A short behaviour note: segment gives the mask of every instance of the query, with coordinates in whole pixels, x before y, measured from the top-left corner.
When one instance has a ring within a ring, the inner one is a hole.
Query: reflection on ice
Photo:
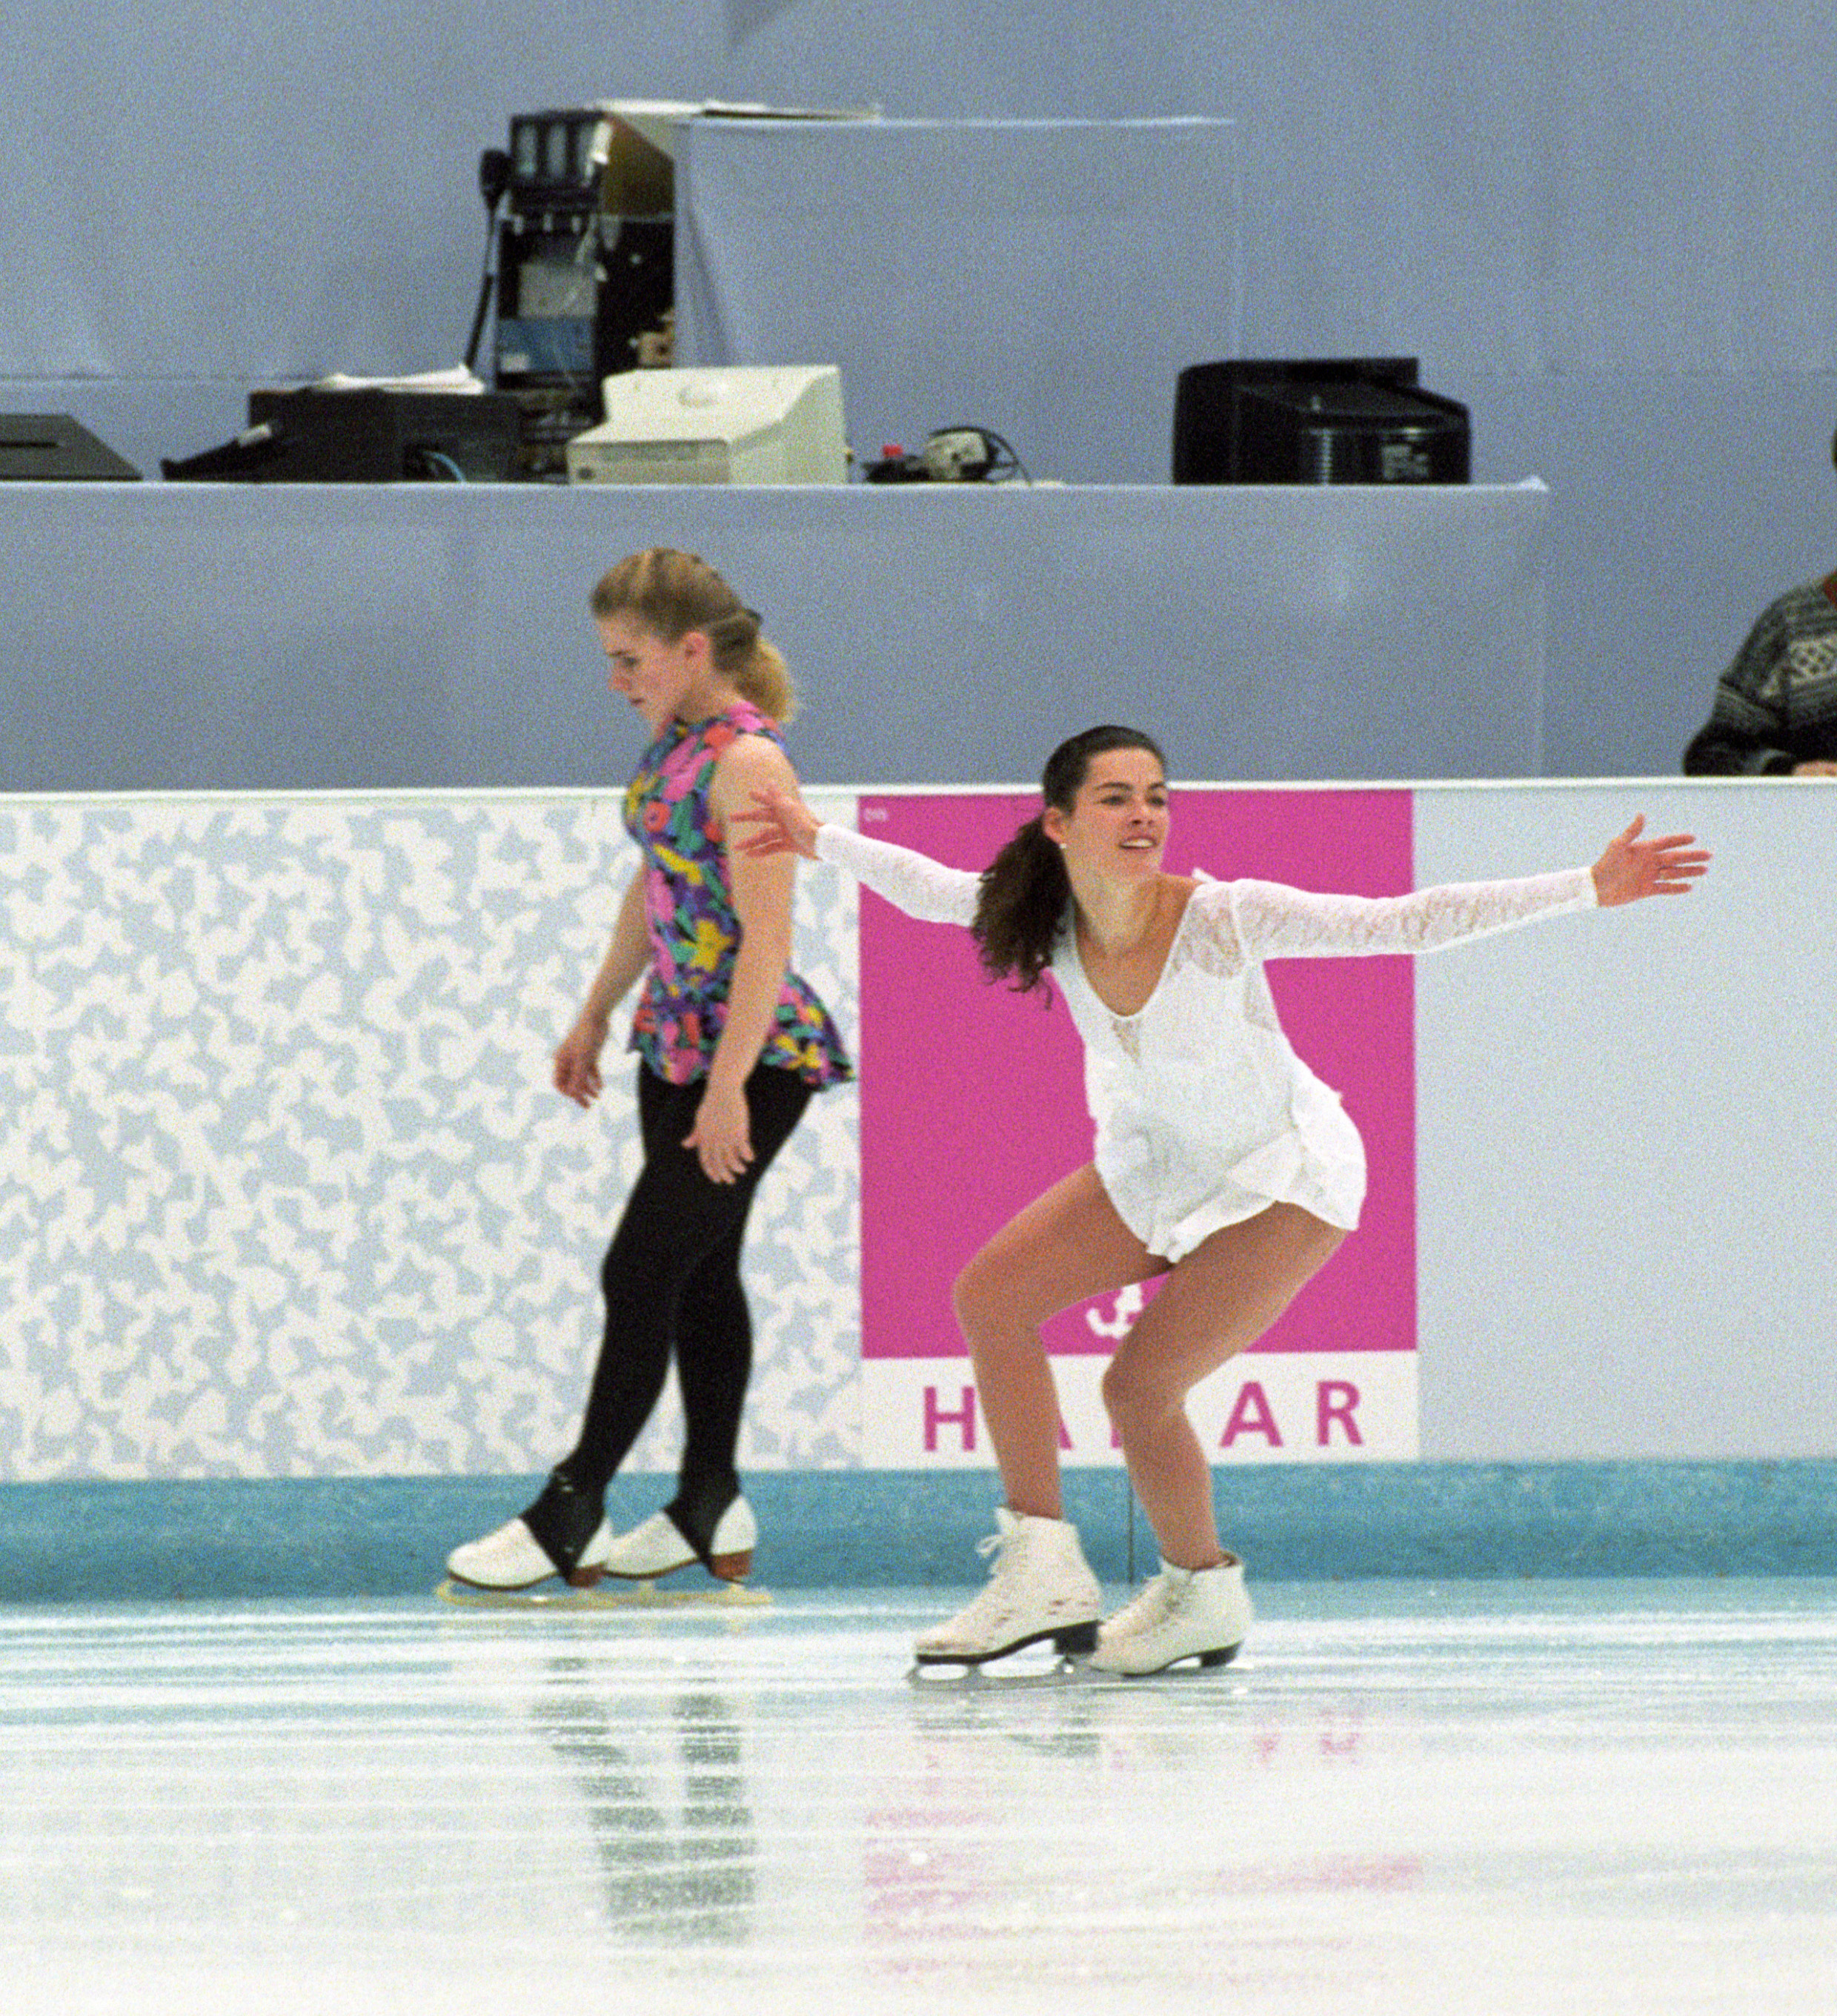
[[[1303,1585],[1259,1588],[1260,1627],[1233,1667],[1129,1683],[1040,1661],[972,1678],[908,1677],[911,1632],[939,1610],[935,1594],[795,1596],[746,1614],[458,1613],[430,1602],[0,1612],[0,1941],[12,2011],[187,2016],[328,2010],[512,2016],[590,1997],[609,2011],[990,2011],[1209,2007],[1283,2016],[1381,2009],[1495,2012],[1822,2011],[1837,2005],[1837,1604],[1829,1584],[1806,1582]]]

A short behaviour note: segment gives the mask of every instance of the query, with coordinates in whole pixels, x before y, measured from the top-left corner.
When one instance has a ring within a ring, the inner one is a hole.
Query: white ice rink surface
[[[946,1606],[918,1593],[796,1594],[747,1612],[462,1612],[426,1601],[0,1611],[0,2007],[14,2016],[407,2016],[595,2011],[855,2016],[855,2012],[1486,2012],[1486,2016],[1837,2011],[1837,1584],[1803,1581],[1298,1583],[1260,1588],[1259,1628],[1233,1667],[1139,1683],[1034,1672],[976,1683],[908,1680],[910,1634]]]

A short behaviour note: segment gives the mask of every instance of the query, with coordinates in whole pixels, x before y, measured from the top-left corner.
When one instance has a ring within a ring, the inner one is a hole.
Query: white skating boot
[[[1049,1636],[1060,1654],[1088,1651],[1096,1642],[1096,1621],[1102,1608],[1099,1586],[1083,1556],[1075,1528],[1062,1520],[1016,1514],[1001,1507],[996,1510],[998,1532],[980,1544],[981,1552],[994,1556],[989,1582],[976,1599],[952,1618],[918,1635],[915,1646],[916,1663],[977,1665]]]
[[[694,1564],[699,1557],[667,1511],[660,1510],[638,1527],[610,1540],[601,1558],[605,1572],[623,1579],[650,1580]],[[745,1496],[735,1496],[717,1524],[709,1547],[710,1571],[719,1579],[735,1582],[749,1575],[759,1533],[756,1517]]]
[[[1180,1660],[1196,1657],[1203,1668],[1227,1664],[1240,1649],[1253,1618],[1241,1561],[1229,1556],[1217,1567],[1190,1571],[1163,1563],[1161,1571],[1128,1605],[1102,1625],[1090,1665],[1095,1669],[1138,1677],[1161,1672]]]
[[[448,1558],[448,1573],[455,1580],[484,1589],[512,1590],[525,1589],[562,1573],[520,1515],[480,1539],[455,1548]],[[572,1572],[564,1578],[572,1586],[590,1587],[600,1579],[613,1537],[609,1525],[602,1520]]]

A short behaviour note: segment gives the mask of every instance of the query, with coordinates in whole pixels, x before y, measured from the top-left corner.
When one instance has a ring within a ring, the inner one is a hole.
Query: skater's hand
[[[577,1023],[555,1051],[553,1061],[553,1082],[557,1091],[585,1110],[590,1107],[603,1088],[599,1060],[606,1037],[607,1024],[584,1017]]]
[[[1591,869],[1598,904],[1604,908],[1627,904],[1649,896],[1687,895],[1706,871],[1711,856],[1707,850],[1695,848],[1692,834],[1673,834],[1649,840],[1641,839],[1645,821],[1642,814],[1609,844]]]
[[[750,809],[735,813],[730,823],[758,829],[737,842],[737,851],[750,856],[764,857],[794,852],[812,860],[817,858],[815,841],[820,823],[794,790],[773,788],[753,793]]]
[[[682,1145],[696,1151],[704,1174],[713,1182],[725,1184],[736,1181],[754,1158],[750,1131],[750,1113],[743,1090],[710,1080],[697,1111],[694,1126]]]

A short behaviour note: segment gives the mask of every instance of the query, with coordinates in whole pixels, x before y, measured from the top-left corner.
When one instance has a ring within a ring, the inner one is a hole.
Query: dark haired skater
[[[696,556],[658,548],[625,559],[601,579],[590,599],[613,690],[638,711],[652,736],[625,795],[624,820],[644,861],[624,894],[611,944],[573,1028],[555,1053],[554,1084],[584,1108],[602,1089],[599,1061],[615,1005],[643,978],[632,1029],[645,1161],[604,1262],[605,1334],[577,1443],[527,1511],[449,1557],[455,1579],[490,1589],[523,1588],[555,1575],[584,1586],[606,1573],[647,1579],[701,1561],[716,1576],[734,1582],[749,1573],[758,1529],[735,1471],[735,1449],[751,1363],[751,1320],[739,1270],[747,1215],[757,1183],[817,1090],[853,1075],[839,1037],[821,1001],[789,967],[794,862],[738,858],[728,837],[734,812],[764,790],[796,790],[778,729],[794,710],[785,664],[721,577]],[[605,1490],[659,1400],[674,1355],[687,1427],[678,1490],[670,1504],[631,1532],[615,1536],[602,1517]]]
[[[1055,750],[1042,777],[1044,805],[980,876],[816,819],[793,791],[768,787],[742,819],[759,828],[742,849],[767,856],[788,851],[835,864],[914,917],[969,926],[988,974],[1029,989],[1048,974],[1065,999],[1086,1049],[1086,1085],[1096,1126],[1095,1157],[1026,1207],[967,1263],[954,1292],[1005,1490],[988,1584],[960,1614],[918,1637],[918,1661],[976,1665],[1045,1637],[1113,1673],[1147,1675],[1191,1657],[1215,1665],[1234,1655],[1252,1621],[1241,1561],[1220,1544],[1206,1457],[1185,1412],[1192,1386],[1267,1330],[1356,1223],[1365,1184],[1362,1145],[1338,1100],[1303,1064],[1281,1031],[1261,964],[1270,957],[1418,952],[1571,909],[1688,892],[1709,859],[1683,834],[1646,841],[1638,819],[1587,869],[1378,898],[1307,893],[1268,882],[1175,877],[1162,868],[1170,815],[1163,758],[1148,735],[1102,725]],[[1057,1400],[1040,1326],[1060,1309],[1152,1278],[1163,1284],[1105,1368],[1102,1394],[1134,1486],[1160,1545],[1161,1572],[1100,1628],[1101,1593],[1061,1506]]]

